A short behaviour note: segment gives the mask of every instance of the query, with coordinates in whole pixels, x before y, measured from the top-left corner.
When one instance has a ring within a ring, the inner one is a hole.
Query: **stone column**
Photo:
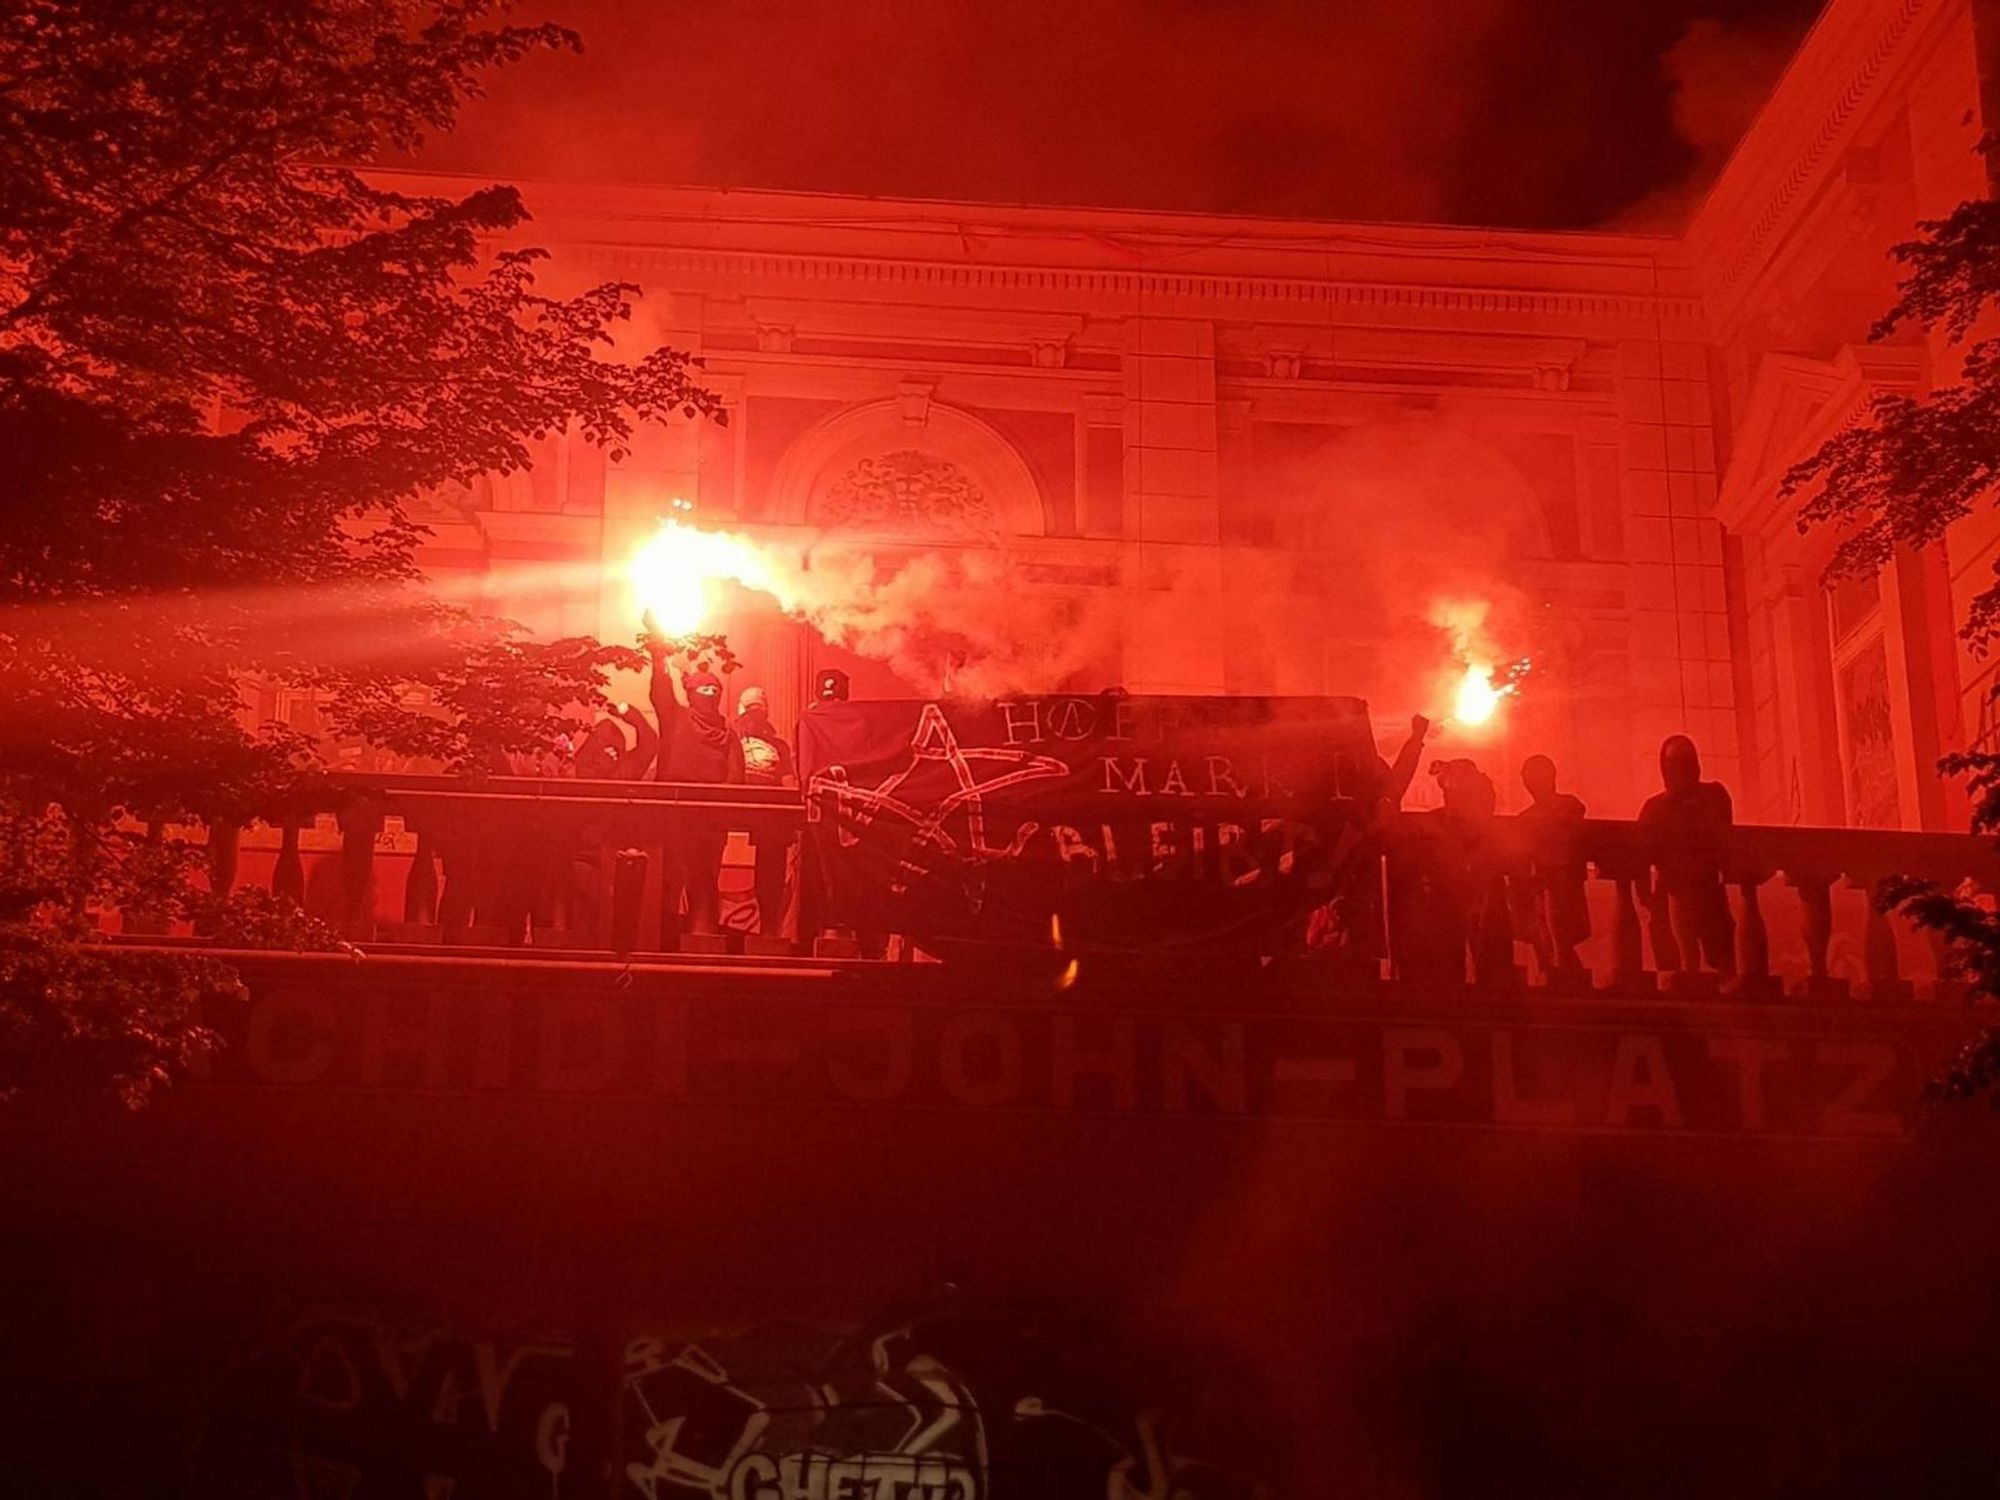
[[[1938,776],[1935,766],[1948,745],[1957,742],[1958,700],[1955,641],[1949,610],[1950,581],[1941,546],[1917,551],[1902,548],[1881,574],[1885,648],[1888,655],[1891,702],[1898,748],[1899,797],[1907,827],[1935,829],[1964,826],[1963,788]]]
[[[1655,783],[1657,746],[1669,733],[1686,732],[1699,744],[1708,776],[1740,786],[1739,748],[1720,525],[1714,515],[1717,484],[1704,348],[1694,343],[1639,341],[1620,348],[1619,394],[1626,491],[1625,543],[1631,578],[1632,662],[1636,708],[1632,729],[1640,785]]]
[[[1139,693],[1220,693],[1224,688],[1213,324],[1197,320],[1143,317],[1127,320],[1124,371],[1126,589],[1133,604],[1126,658],[1127,687]]]
[[[1779,703],[1788,777],[1797,775],[1797,815],[1805,824],[1836,826],[1845,822],[1845,787],[1840,771],[1831,681],[1823,664],[1829,660],[1823,594],[1806,568],[1790,563],[1782,567],[1782,595],[1766,604],[1772,611],[1774,652],[1779,671]]]

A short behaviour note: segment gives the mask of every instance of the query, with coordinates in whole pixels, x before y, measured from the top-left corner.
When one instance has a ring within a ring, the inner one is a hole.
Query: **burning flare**
[[[1450,721],[1463,728],[1482,728],[1493,723],[1507,698],[1517,695],[1521,682],[1532,666],[1526,657],[1503,665],[1486,629],[1491,606],[1487,600],[1439,600],[1431,609],[1431,622],[1447,634],[1457,672],[1446,688],[1451,700]]]
[[[649,612],[658,632],[671,640],[714,630],[730,583],[769,597],[783,614],[812,628],[829,643],[890,665],[897,675],[921,690],[974,696],[1047,691],[1099,660],[1122,640],[1121,606],[1114,595],[1083,601],[1067,593],[1042,592],[1001,549],[964,549],[881,561],[865,546],[816,542],[809,554],[792,545],[698,527],[689,504],[676,499],[659,529],[638,548],[623,569],[637,611]]]
[[[670,516],[629,561],[627,573],[641,606],[651,614],[662,634],[671,638],[691,635],[702,629],[714,605],[714,584],[730,581],[776,598],[781,607],[792,608],[792,593],[782,570],[753,540],[726,532],[702,530]],[[684,514],[693,507],[676,499],[673,509]]]
[[[1451,717],[1454,722],[1466,726],[1483,726],[1494,718],[1506,698],[1517,694],[1520,681],[1529,669],[1530,662],[1523,659],[1503,669],[1497,680],[1491,667],[1473,664],[1467,666],[1457,688]]]

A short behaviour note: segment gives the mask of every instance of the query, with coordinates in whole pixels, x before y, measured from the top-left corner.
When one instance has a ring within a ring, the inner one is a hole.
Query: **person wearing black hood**
[[[650,695],[659,725],[656,781],[671,783],[740,784],[746,779],[742,744],[723,714],[721,679],[711,671],[694,670],[655,636],[646,645],[652,660]],[[663,869],[662,930],[670,941],[683,932],[713,936],[717,931],[718,887],[722,857],[727,838],[727,814],[690,809],[670,819]],[[687,909],[684,928],[679,918],[683,900]]]
[[[610,857],[614,846],[614,829],[604,809],[585,813],[580,827],[568,842],[567,869],[567,925],[583,942],[595,944],[608,939],[604,929],[611,872]],[[571,769],[575,777],[586,780],[637,781],[650,775],[657,747],[657,734],[643,712],[635,705],[620,702],[613,714],[601,715],[575,749]]]
[[[1701,765],[1695,743],[1685,735],[1672,735],[1662,743],[1659,760],[1664,789],[1642,805],[1637,828],[1657,875],[1651,902],[1656,954],[1665,968],[1676,964],[1698,970],[1703,959],[1723,977],[1735,974],[1734,925],[1721,870],[1734,813],[1730,795],[1721,783],[1701,780]]]
[[[574,775],[580,779],[639,780],[651,769],[657,748],[657,736],[653,727],[635,705],[619,703],[615,715],[600,716],[574,752]],[[628,746],[625,736],[627,728],[632,732],[632,741]]]
[[[738,697],[735,729],[742,746],[747,784],[777,787],[798,786],[793,749],[778,733],[770,718],[767,693],[761,686],[744,687]],[[752,828],[749,835],[754,861],[754,886],[759,934],[769,939],[783,936],[790,855],[794,840],[791,830]]]

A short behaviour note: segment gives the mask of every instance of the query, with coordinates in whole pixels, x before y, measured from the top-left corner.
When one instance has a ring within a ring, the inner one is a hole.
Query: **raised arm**
[[[651,674],[649,693],[658,721],[662,740],[668,736],[677,715],[686,711],[689,707],[683,669],[678,659],[670,655],[663,641],[654,640],[648,643],[647,649],[651,659]]]
[[[1421,715],[1412,717],[1409,736],[1391,767],[1387,797],[1391,806],[1399,806],[1415,776],[1430,727],[1428,719]]]
[[[659,737],[644,713],[635,706],[627,704],[621,707],[619,717],[634,730],[635,740],[632,750],[620,760],[620,772],[623,779],[639,780],[645,777],[658,750]]]

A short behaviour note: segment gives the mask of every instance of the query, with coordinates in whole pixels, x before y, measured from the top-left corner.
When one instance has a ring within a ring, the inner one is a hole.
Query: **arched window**
[[[797,440],[778,465],[772,479],[771,512],[781,520],[884,541],[932,545],[988,545],[1016,537],[1049,534],[1044,496],[1022,456],[992,427],[971,414],[927,400],[920,403],[887,399],[851,408],[826,419]]]

